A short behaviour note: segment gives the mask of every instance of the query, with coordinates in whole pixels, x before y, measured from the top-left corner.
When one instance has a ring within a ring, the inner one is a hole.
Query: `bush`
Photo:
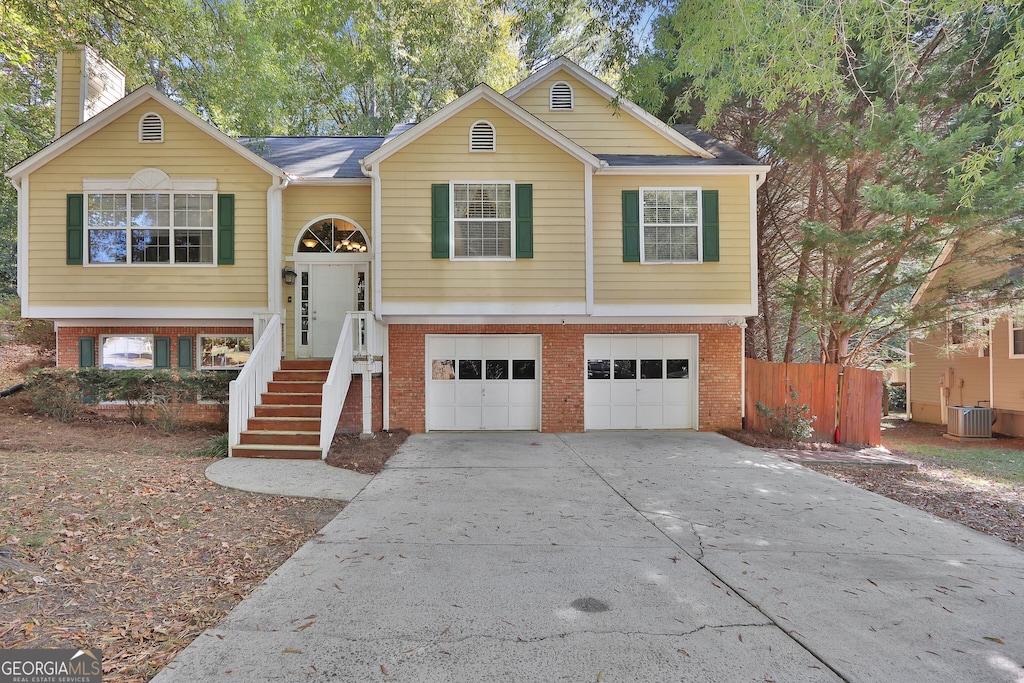
[[[886,385],[889,393],[889,411],[895,413],[905,413],[907,409],[907,387],[904,385]]]
[[[799,404],[799,395],[791,386],[790,391],[790,403],[774,408],[768,407],[758,400],[755,407],[764,420],[769,435],[791,442],[809,441],[813,435],[812,424],[815,418],[810,412],[809,406],[805,404]]]
[[[127,404],[130,421],[142,422],[144,406],[154,406],[154,422],[159,429],[172,432],[178,427],[181,403],[194,403],[198,400],[215,402],[225,409],[229,399],[228,385],[238,373],[227,371],[210,372],[163,370],[114,370],[98,368],[47,368],[34,371],[28,376],[28,388],[38,411],[71,422],[77,414],[82,402],[119,401]]]

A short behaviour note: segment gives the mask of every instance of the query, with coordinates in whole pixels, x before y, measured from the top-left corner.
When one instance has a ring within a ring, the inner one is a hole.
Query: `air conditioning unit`
[[[992,408],[975,406],[947,406],[947,429],[950,436],[960,438],[992,438]]]

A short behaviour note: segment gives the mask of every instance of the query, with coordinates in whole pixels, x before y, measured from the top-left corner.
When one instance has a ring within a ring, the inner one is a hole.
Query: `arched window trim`
[[[310,221],[299,230],[293,245],[293,253],[296,261],[316,260],[324,258],[351,257],[366,259],[372,255],[372,246],[367,232],[354,220],[346,216],[337,214],[326,214],[318,217]],[[348,251],[344,249],[329,252],[322,240],[318,240],[325,251],[301,251],[302,241],[309,229],[328,220],[336,221],[333,230],[338,231],[337,223],[345,223],[353,227],[351,233],[358,233],[361,237],[367,251]]]

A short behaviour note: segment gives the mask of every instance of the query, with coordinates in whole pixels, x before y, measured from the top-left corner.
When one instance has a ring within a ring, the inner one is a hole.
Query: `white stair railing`
[[[240,435],[247,428],[249,419],[253,417],[261,396],[266,391],[275,371],[280,369],[283,348],[282,339],[283,326],[280,315],[274,315],[264,324],[253,325],[264,328],[257,339],[249,358],[236,379],[229,384],[228,424],[229,428],[229,456],[233,454],[234,447],[239,444]]]
[[[353,353],[358,313],[349,313],[346,317],[333,358],[328,377],[323,388],[320,427],[320,446],[322,453],[322,459],[326,458],[334,437],[351,381],[353,366]]]

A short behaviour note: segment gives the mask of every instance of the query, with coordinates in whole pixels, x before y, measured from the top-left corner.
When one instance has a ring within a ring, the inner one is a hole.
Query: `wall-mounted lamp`
[[[282,276],[286,285],[294,285],[297,275],[296,271],[289,267],[285,267],[282,271]]]

